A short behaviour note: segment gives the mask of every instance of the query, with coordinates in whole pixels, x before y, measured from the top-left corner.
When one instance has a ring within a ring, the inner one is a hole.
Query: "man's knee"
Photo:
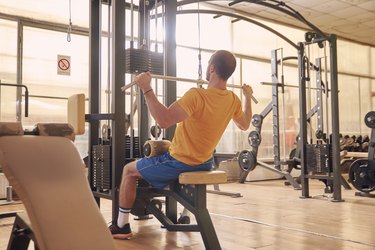
[[[136,161],[134,161],[129,163],[128,163],[124,166],[123,171],[123,177],[137,177],[137,178],[141,177],[141,176],[136,167]]]

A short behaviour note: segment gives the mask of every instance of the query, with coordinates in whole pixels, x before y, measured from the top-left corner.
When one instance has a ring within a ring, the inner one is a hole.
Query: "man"
[[[240,100],[233,92],[226,89],[227,80],[232,74],[236,67],[236,60],[232,53],[224,50],[219,50],[212,55],[209,61],[206,76],[208,83],[207,89],[197,88],[190,89],[183,97],[167,107],[159,102],[151,87],[151,76],[149,72],[139,74],[135,80],[142,91],[146,101],[149,111],[161,128],[167,128],[173,125],[178,124],[168,153],[150,158],[145,158],[129,163],[124,167],[120,186],[119,199],[119,213],[117,222],[110,226],[110,230],[114,238],[121,239],[129,239],[132,235],[129,222],[129,215],[136,196],[136,183],[138,179],[143,178],[156,188],[163,188],[177,179],[180,173],[191,171],[209,171],[212,167],[212,157],[214,150],[231,118],[240,129],[247,130],[250,124],[252,115],[251,104],[252,88],[246,84],[242,87],[245,98],[245,106],[243,112]]]

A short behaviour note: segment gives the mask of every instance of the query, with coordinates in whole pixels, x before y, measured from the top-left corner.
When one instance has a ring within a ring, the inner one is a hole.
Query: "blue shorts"
[[[168,153],[150,158],[143,158],[136,162],[136,167],[137,169],[144,179],[153,186],[157,188],[163,188],[177,180],[180,174],[184,172],[199,171],[208,171],[212,169],[213,163],[212,158],[206,162],[199,165],[191,166],[179,161],[175,159]]]

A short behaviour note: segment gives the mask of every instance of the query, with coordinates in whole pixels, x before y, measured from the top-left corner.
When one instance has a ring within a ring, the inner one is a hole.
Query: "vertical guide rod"
[[[284,83],[285,85],[284,72],[284,65],[283,63],[284,59],[283,52],[283,48],[280,48],[281,57],[280,62],[281,60],[281,74],[282,92],[282,107],[281,107],[283,115],[282,123],[283,139],[283,161],[286,162],[286,121],[285,102],[285,88]]]
[[[337,59],[337,36],[332,34],[329,39],[330,51],[330,67],[331,71],[330,75],[331,83],[331,103],[332,125],[332,139],[331,143],[332,147],[332,156],[333,178],[333,201],[343,201],[341,195],[341,173],[340,158],[339,135],[339,112],[338,89],[338,82]]]
[[[307,127],[306,120],[307,122],[306,105],[306,85],[305,68],[306,66],[304,58],[304,47],[303,43],[298,43],[299,47],[298,52],[298,71],[299,85],[300,115],[300,132],[298,142],[300,150],[301,150],[300,155],[301,163],[300,161],[301,168],[301,172],[302,198],[310,198],[309,191],[309,183],[307,166],[306,157],[307,131]]]

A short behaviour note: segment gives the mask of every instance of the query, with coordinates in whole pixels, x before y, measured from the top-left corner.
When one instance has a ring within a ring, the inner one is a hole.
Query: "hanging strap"
[[[67,31],[67,41],[70,42],[71,40],[72,23],[71,20],[71,0],[69,0],[69,25]]]
[[[202,70],[201,53],[201,48],[200,39],[201,41],[200,32],[200,2],[199,0],[197,1],[198,7],[198,79],[201,80],[202,80]],[[198,85],[201,87],[202,87],[202,85]]]

